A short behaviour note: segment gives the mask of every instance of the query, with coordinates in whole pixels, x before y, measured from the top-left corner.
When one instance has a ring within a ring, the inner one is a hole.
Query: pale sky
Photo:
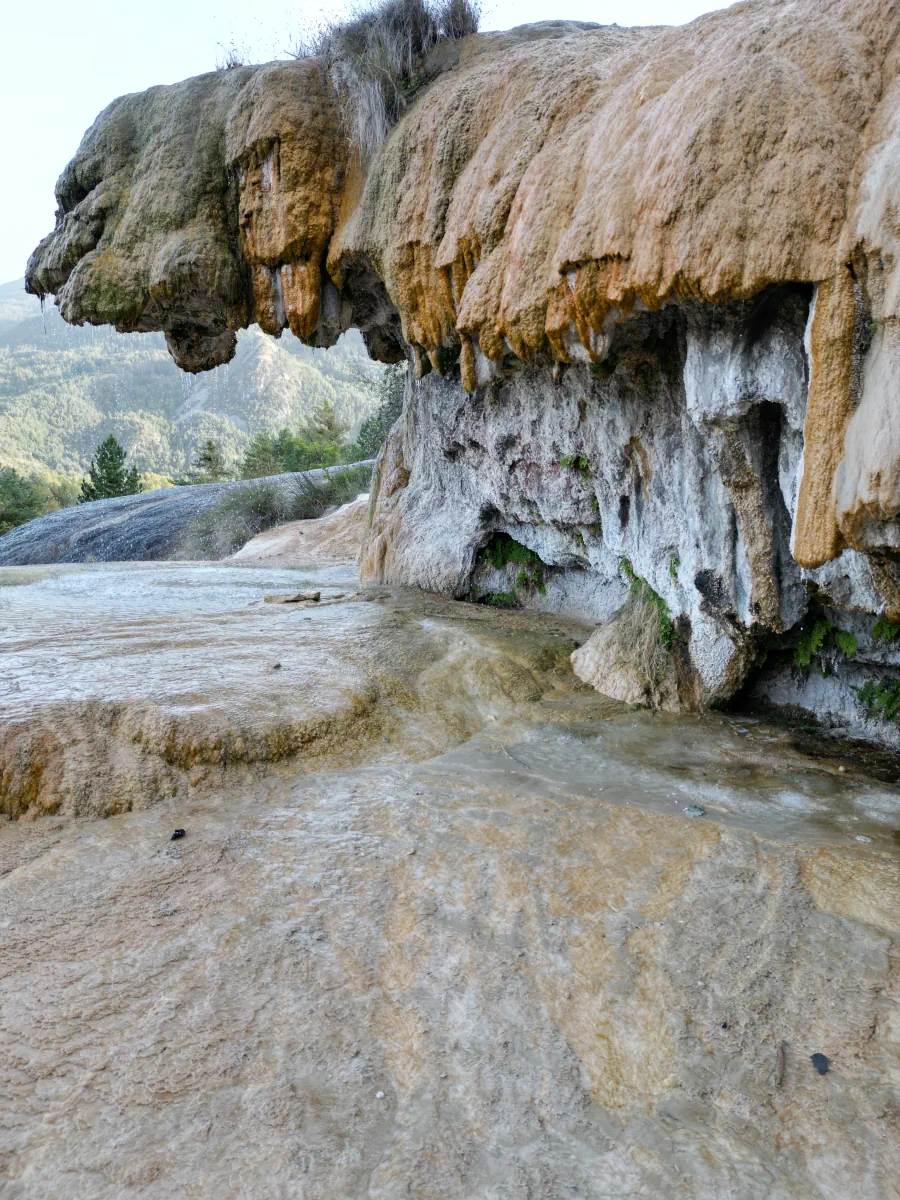
[[[29,252],[54,225],[54,183],[98,112],[117,96],[212,70],[230,42],[247,51],[254,62],[283,56],[294,32],[320,23],[321,15],[336,8],[314,3],[266,7],[264,16],[250,15],[247,0],[154,0],[146,5],[123,0],[6,0],[0,26],[4,62],[0,75],[0,162],[4,167],[0,198],[0,283],[22,277]],[[493,30],[553,18],[633,25],[685,23],[703,13],[727,6],[727,0],[530,0],[484,0],[482,30]]]

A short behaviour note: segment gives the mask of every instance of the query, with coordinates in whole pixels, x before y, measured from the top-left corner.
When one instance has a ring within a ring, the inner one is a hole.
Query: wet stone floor
[[[866,1198],[900,1196],[900,954],[900,800],[890,760],[739,715],[673,716],[634,711],[583,688],[567,657],[588,631],[554,618],[489,610],[416,593],[360,586],[350,565],[177,564],[0,570],[0,804],[10,816],[0,831],[0,1188],[4,1197],[441,1197]]]

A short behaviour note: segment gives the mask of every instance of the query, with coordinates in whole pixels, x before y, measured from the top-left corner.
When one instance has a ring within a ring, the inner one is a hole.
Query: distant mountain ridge
[[[0,284],[0,338],[13,326],[40,313],[40,303],[37,297],[27,294],[24,289],[24,279]]]
[[[296,425],[326,399],[333,403],[339,416],[355,430],[377,405],[377,398],[359,379],[374,376],[381,368],[368,359],[360,334],[351,330],[331,351],[309,349],[287,332],[277,342],[254,327],[241,333],[233,362],[201,376],[184,375],[171,360],[162,334],[121,334],[109,327],[68,327],[49,301],[42,316],[38,299],[25,293],[22,280],[0,285],[0,466],[13,466],[24,472],[78,477],[86,471],[97,444],[112,432],[128,451],[139,470],[178,476],[190,470],[198,445],[209,437],[218,441],[230,461],[240,457],[253,434]]]

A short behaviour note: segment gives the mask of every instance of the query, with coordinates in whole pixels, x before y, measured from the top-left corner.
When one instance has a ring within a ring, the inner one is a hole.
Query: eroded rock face
[[[418,378],[381,465],[362,562],[368,576],[463,595],[473,591],[607,619],[637,577],[664,600],[693,674],[692,703],[722,703],[747,683],[764,641],[815,617],[810,598],[830,613],[871,617],[853,656],[895,683],[899,656],[864,658],[876,615],[900,622],[900,334],[900,284],[894,193],[900,150],[897,0],[754,1],[673,30],[576,27],[559,22],[442,45],[424,69],[430,82],[371,162],[361,163],[342,135],[339,100],[316,59],[222,72],[116,101],[100,116],[58,184],[59,224],[28,265],[29,287],[56,294],[65,318],[164,331],[178,363],[198,371],[230,357],[236,329],[254,320],[275,336],[286,327],[311,344],[328,345],[350,324],[360,327],[372,354],[388,362],[408,355]],[[546,580],[524,564],[490,578],[477,551],[503,532],[540,557]],[[834,714],[863,718],[841,659],[834,659]]]
[[[870,636],[882,602],[872,559],[851,549],[817,570],[801,568],[790,550],[803,463],[807,376],[803,340],[809,320],[810,289],[793,286],[769,290],[756,300],[711,308],[692,302],[641,315],[616,329],[610,352],[600,367],[572,365],[555,374],[538,365],[509,375],[466,400],[452,382],[432,375],[409,385],[406,410],[376,466],[374,515],[360,563],[364,574],[380,580],[401,579],[450,594],[487,599],[515,594],[516,603],[607,622],[622,607],[637,577],[665,603],[674,634],[670,678],[663,688],[657,679],[613,681],[606,645],[613,630],[598,632],[596,649],[583,651],[576,668],[588,682],[624,700],[691,707],[722,703],[743,687],[769,638],[822,618],[857,638],[855,655],[832,654],[815,705],[795,698],[802,681],[791,683],[793,703],[896,743],[891,727],[868,721],[852,690],[873,673],[890,675],[897,651]],[[515,560],[497,570],[486,559],[484,545],[500,534],[533,551],[542,564],[540,589]],[[785,680],[772,663],[767,677],[754,685],[757,700],[771,693],[784,705]]]

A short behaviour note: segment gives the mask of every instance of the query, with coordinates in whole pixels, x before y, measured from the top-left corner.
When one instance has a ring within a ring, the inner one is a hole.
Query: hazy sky
[[[21,277],[30,251],[54,225],[54,183],[97,113],[116,96],[175,81],[213,69],[224,48],[233,42],[257,61],[283,56],[293,34],[307,24],[318,25],[322,11],[335,11],[314,3],[267,7],[264,17],[249,15],[247,0],[156,0],[140,5],[120,0],[7,0],[0,22],[4,63],[0,76],[0,160],[4,167],[0,199],[0,283]],[[523,23],[559,18],[626,25],[684,23],[707,11],[727,6],[723,0],[485,0],[482,29],[504,29]]]

